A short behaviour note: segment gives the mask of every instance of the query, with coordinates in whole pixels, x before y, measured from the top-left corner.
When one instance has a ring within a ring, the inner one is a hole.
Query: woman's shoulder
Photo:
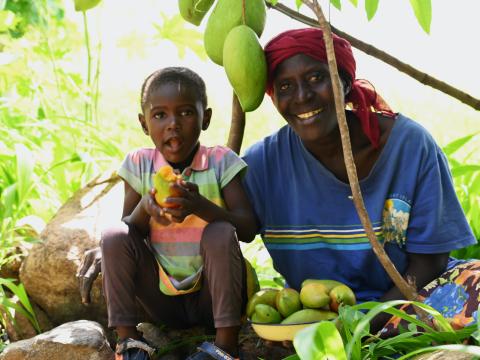
[[[394,123],[393,128],[388,141],[402,147],[412,147],[418,150],[423,149],[436,149],[438,146],[434,138],[426,128],[418,122],[400,113],[396,117]]]

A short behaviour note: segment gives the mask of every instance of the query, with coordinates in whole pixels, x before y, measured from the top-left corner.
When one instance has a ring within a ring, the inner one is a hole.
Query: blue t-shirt
[[[377,300],[394,285],[374,254],[354,206],[349,185],[339,180],[308,151],[293,130],[287,125],[274,134],[255,144],[248,149],[244,157],[249,169],[244,180],[248,194],[253,204],[259,226],[258,230],[272,258],[275,269],[284,276],[289,286],[299,289],[303,280],[308,278],[333,279],[343,282],[354,290],[359,301]],[[407,265],[407,253],[443,253],[470,245],[476,242],[456,196],[446,158],[429,133],[417,123],[400,114],[396,118],[388,140],[369,175],[360,181],[360,185],[366,208],[377,236],[400,273],[404,273]]]

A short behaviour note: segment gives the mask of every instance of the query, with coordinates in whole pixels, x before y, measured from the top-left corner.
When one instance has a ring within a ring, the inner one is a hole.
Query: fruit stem
[[[246,0],[242,0],[242,17],[243,25],[246,25]]]

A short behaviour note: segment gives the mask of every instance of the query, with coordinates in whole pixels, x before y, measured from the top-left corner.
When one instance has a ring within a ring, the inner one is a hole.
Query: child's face
[[[156,147],[162,154],[166,160],[172,163],[180,163],[186,160],[195,148],[197,144],[201,130],[205,130],[208,128],[211,116],[211,109],[204,109],[201,99],[191,86],[188,86],[180,82],[169,82],[162,85],[149,95],[144,110],[144,114],[139,114],[139,120],[144,130],[151,138]]]

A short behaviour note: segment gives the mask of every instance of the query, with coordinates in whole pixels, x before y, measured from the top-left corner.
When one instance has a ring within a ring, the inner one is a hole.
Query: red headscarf
[[[349,75],[352,81],[351,88],[345,99],[345,103],[351,103],[353,111],[359,119],[361,124],[362,129],[374,147],[378,147],[380,134],[378,120],[375,112],[381,112],[388,116],[393,116],[393,112],[383,99],[378,95],[373,87],[368,81],[355,79],[356,63],[352,52],[350,43],[346,40],[332,33],[335,54],[338,68],[342,70]],[[327,62],[326,50],[323,38],[323,32],[317,28],[306,28],[286,31],[278,35],[267,43],[265,47],[265,51],[268,69],[267,94],[273,97],[273,80],[275,71],[278,65],[285,60],[300,53],[304,54],[322,62]]]

